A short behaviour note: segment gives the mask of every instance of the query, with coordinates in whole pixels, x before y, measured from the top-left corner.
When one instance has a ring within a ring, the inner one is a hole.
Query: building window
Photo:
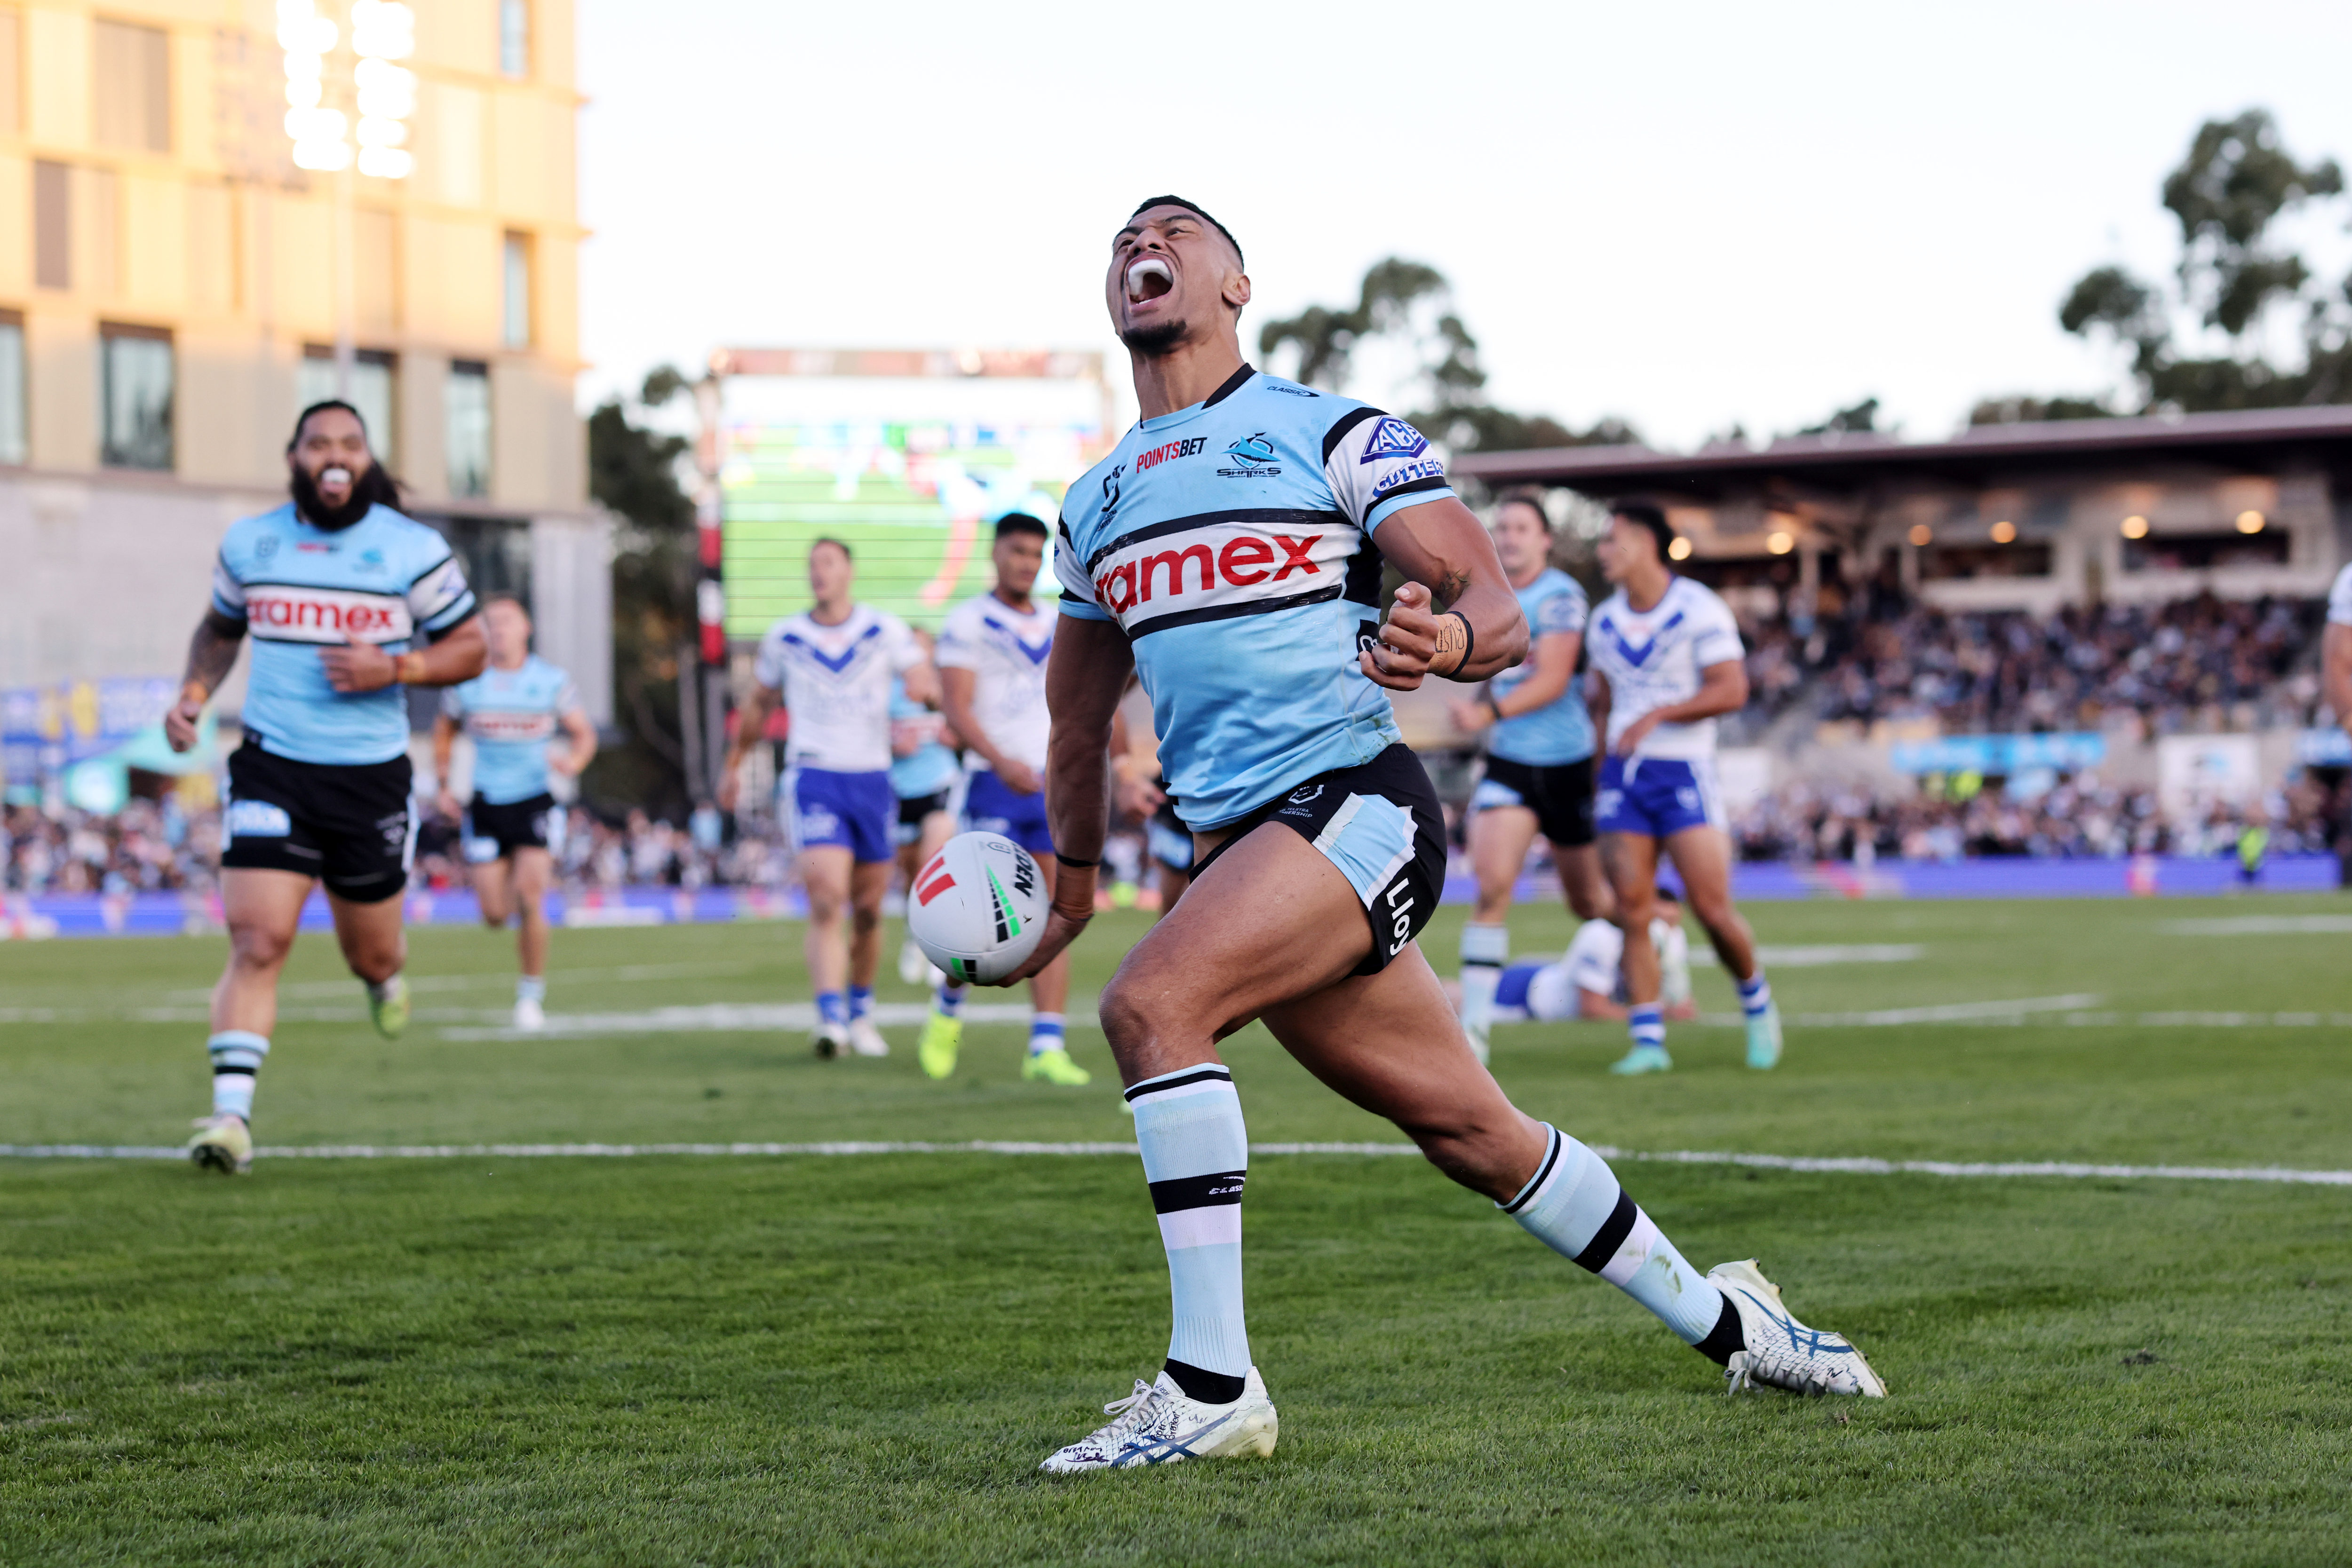
[[[457,361],[451,363],[445,391],[446,424],[446,440],[449,494],[461,497],[485,497],[490,493],[492,421],[488,366],[480,362]]]
[[[510,78],[524,78],[530,74],[530,0],[499,0],[499,68],[502,74]]]
[[[160,153],[171,152],[171,107],[168,34],[160,29],[102,20],[95,23],[93,136],[100,145]]]
[[[528,348],[531,341],[531,249],[529,235],[509,231],[503,240],[503,343],[509,348]]]
[[[173,466],[173,410],[174,372],[173,340],[168,330],[109,324],[100,327],[102,424],[102,462],[111,466],[169,472]]]
[[[61,162],[37,160],[34,165],[34,215],[37,287],[63,290],[72,287],[71,246],[71,168]]]
[[[358,410],[367,431],[371,450],[381,466],[394,468],[395,461],[396,360],[393,353],[362,349],[355,353],[348,392],[341,397]],[[333,348],[314,344],[306,346],[298,371],[298,403],[302,408],[339,397]]]
[[[15,311],[0,311],[0,465],[24,465],[28,460],[25,342],[22,316]]]

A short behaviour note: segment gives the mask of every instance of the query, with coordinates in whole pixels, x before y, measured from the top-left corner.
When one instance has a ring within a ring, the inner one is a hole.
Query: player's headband
[[[1227,228],[1202,207],[1179,196],[1165,194],[1151,197],[1141,203],[1130,214],[1130,221],[1146,211],[1158,206],[1174,206],[1184,210],[1214,226],[1235,250],[1237,260],[1242,259],[1242,248]]]

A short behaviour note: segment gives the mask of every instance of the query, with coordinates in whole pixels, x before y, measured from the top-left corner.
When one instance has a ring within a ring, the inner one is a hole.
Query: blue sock
[[[223,1030],[211,1036],[207,1043],[213,1069],[214,1114],[236,1114],[249,1124],[258,1067],[270,1051],[270,1041],[255,1032],[241,1030]]]
[[[1050,1051],[1066,1049],[1066,1016],[1059,1013],[1036,1012],[1033,1016],[1032,1030],[1028,1049],[1032,1056]]]
[[[853,1019],[867,1018],[873,1011],[874,994],[871,987],[853,985],[849,992],[849,1003],[850,1016]]]
[[[820,1024],[837,1027],[845,1027],[849,1018],[847,1000],[844,991],[820,991],[815,999]]]
[[[1744,1011],[1749,1017],[1760,1016],[1771,1004],[1771,989],[1760,964],[1750,979],[1738,982],[1738,990]]]
[[[1166,1370],[1190,1398],[1223,1405],[1240,1397],[1251,1362],[1243,1310],[1240,1207],[1247,1164],[1247,1134],[1230,1072],[1220,1064],[1207,1063],[1146,1080],[1125,1091],[1134,1113],[1137,1137],[1169,1261],[1173,1322]]]
[[[1662,1004],[1654,1002],[1646,1004],[1634,1004],[1628,1008],[1628,1028],[1634,1047],[1652,1046],[1663,1049],[1666,1040]]]
[[[958,1016],[969,988],[943,982],[937,989],[934,1007],[940,1016],[953,1018]]]
[[[1739,1344],[1737,1338],[1738,1317],[1716,1286],[1689,1264],[1623,1190],[1607,1164],[1580,1142],[1549,1127],[1549,1145],[1536,1173],[1512,1200],[1497,1206],[1555,1250],[1626,1292],[1666,1323],[1685,1343],[1701,1348],[1719,1362]]]

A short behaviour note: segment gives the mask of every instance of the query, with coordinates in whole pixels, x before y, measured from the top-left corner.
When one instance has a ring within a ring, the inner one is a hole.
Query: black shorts
[[[922,796],[898,799],[892,842],[900,848],[920,843],[923,823],[931,813],[950,811],[952,805],[952,791],[941,790]]]
[[[300,762],[267,752],[250,735],[228,760],[229,788],[224,816],[223,868],[282,870],[321,878],[331,893],[352,903],[376,903],[401,894],[406,883],[416,824],[410,800],[412,768],[407,756],[367,765],[332,765]]]
[[[1583,847],[1595,842],[1596,758],[1590,757],[1572,763],[1552,766],[1536,766],[1492,756],[1486,761],[1485,776],[1472,799],[1475,811],[1501,806],[1522,806],[1535,811],[1540,833],[1549,842],[1568,847]]]
[[[1178,816],[1175,799],[1167,793],[1167,781],[1163,774],[1155,779],[1155,786],[1164,799],[1145,822],[1146,840],[1153,861],[1173,872],[1190,875],[1193,866],[1194,852],[1192,833]]]
[[[467,811],[467,859],[478,862],[510,858],[518,849],[551,849],[561,830],[552,828],[552,816],[559,809],[551,795],[544,792],[520,801],[495,804],[476,794]],[[474,846],[495,844],[494,855]]]
[[[1366,765],[1334,770],[1309,779],[1231,824],[1233,831],[1202,859],[1192,874],[1201,876],[1226,848],[1261,823],[1278,822],[1305,837],[1347,875],[1364,905],[1371,935],[1370,951],[1354,974],[1377,974],[1408,945],[1433,917],[1444,883],[1446,862],[1444,821],[1433,787],[1415,754],[1400,742]]]

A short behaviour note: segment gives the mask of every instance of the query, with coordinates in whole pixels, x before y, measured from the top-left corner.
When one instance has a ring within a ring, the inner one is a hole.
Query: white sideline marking
[[[805,1031],[816,1027],[816,1011],[812,1002],[681,1005],[631,1012],[550,1014],[541,1030],[524,1031],[507,1027],[452,1027],[440,1030],[443,1040],[463,1041],[578,1038],[613,1034],[722,1031]],[[973,1023],[1026,1023],[1032,1013],[1026,1003],[991,1003],[967,1000],[959,1016]],[[921,1025],[929,1016],[929,1003],[877,1002],[872,1016],[878,1026]],[[1092,1011],[1072,1011],[1066,1020],[1072,1026],[1099,1027]]]
[[[2171,921],[2162,927],[2169,934],[2187,936],[2298,935],[2352,934],[2352,915],[2321,914],[2300,915],[2253,915]]]
[[[263,1145],[255,1151],[262,1158],[394,1159],[689,1156],[760,1157],[978,1154],[1056,1156],[1136,1155],[1139,1145],[1129,1142],[898,1141],[809,1143],[468,1145]],[[2036,1162],[1990,1163],[1780,1155],[1722,1151],[1633,1151],[1595,1144],[1593,1152],[1612,1161],[1729,1166],[1809,1173],[1873,1175],[1921,1174],[1958,1178],[2048,1177],[2069,1179],[2175,1179],[2352,1186],[2352,1170]],[[173,1160],[185,1156],[182,1147],[76,1145],[0,1145],[0,1157],[110,1160]],[[1263,1155],[1413,1156],[1420,1151],[1409,1143],[1252,1143],[1251,1153]]]
[[[2096,1007],[2104,999],[2099,994],[2072,994],[2053,997],[1990,1000],[1865,1011],[1799,1015],[1793,1022],[1811,1026],[1901,1027],[1918,1024],[1975,1022],[2012,1018],[2030,1013],[2074,1012]]]
[[[1925,956],[1926,946],[1916,944],[1758,946],[1755,950],[1757,960],[1768,968],[1815,967],[1851,964],[1912,962]],[[1696,947],[1688,956],[1692,967],[1720,967],[1719,961],[1709,947]]]

